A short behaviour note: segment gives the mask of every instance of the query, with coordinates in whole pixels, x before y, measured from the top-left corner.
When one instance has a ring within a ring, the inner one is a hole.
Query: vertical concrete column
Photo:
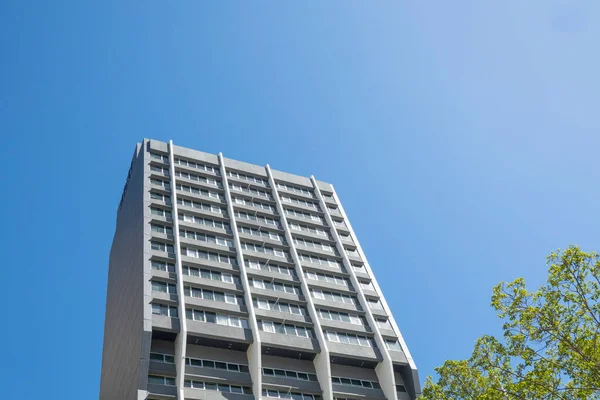
[[[395,380],[392,360],[375,320],[373,316],[350,261],[346,253],[334,223],[330,215],[320,189],[314,176],[311,176],[311,180],[320,205],[324,212],[328,224],[331,228],[332,234],[336,243],[336,247],[342,258],[345,267],[350,276],[350,280],[356,291],[359,302],[365,313],[367,320],[375,335],[375,341],[383,357],[383,361],[379,363],[375,369],[380,384],[388,400],[398,400],[395,384]],[[346,216],[342,212],[345,222],[349,226]],[[358,242],[353,235],[353,239],[358,247]],[[364,256],[361,255],[364,262]]]
[[[261,399],[262,387],[262,375],[261,342],[253,303],[242,250],[239,238],[232,200],[227,176],[225,162],[221,152],[218,156],[220,167],[221,176],[227,204],[227,208],[230,219],[230,225],[236,249],[241,281],[244,289],[244,297],[248,311],[248,323],[251,329],[253,337],[253,341],[250,345],[247,351],[247,355],[251,377],[253,382],[253,391],[255,399]]]
[[[307,284],[302,265],[299,259],[283,207],[272,172],[268,164],[266,168],[268,175],[269,181],[283,228],[285,232],[285,236],[288,243],[293,260],[295,264],[300,283],[307,302],[307,308],[313,323],[314,332],[319,344],[321,351],[314,359],[314,364],[317,377],[323,393],[323,398],[329,400],[333,399],[333,395],[330,360],[329,352],[323,330]]]
[[[332,184],[331,187],[334,199],[347,226],[352,239],[356,246],[360,256],[363,261],[366,270],[372,282],[376,292],[379,296],[384,309],[392,326],[394,332],[397,336],[404,352],[412,372],[412,377],[415,395],[417,396],[421,394],[420,382],[419,382],[416,365],[410,353],[391,311],[384,297],[365,255],[342,205]],[[411,385],[411,382],[404,382],[407,386]]]
[[[178,399],[183,400],[184,396],[185,364],[187,341],[187,331],[186,308],[184,292],[183,276],[181,258],[181,253],[179,231],[177,195],[173,143],[171,139],[168,146],[171,195],[172,207],[173,229],[176,271],[177,279],[178,311],[180,326],[180,330],[175,342],[175,362],[177,374],[176,379],[176,383],[178,395]]]

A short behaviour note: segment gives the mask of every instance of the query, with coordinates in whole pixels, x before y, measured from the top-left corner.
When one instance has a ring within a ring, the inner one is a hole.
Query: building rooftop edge
[[[243,161],[230,158],[223,156],[224,159],[233,163],[234,168],[237,166],[245,172],[254,173],[260,175],[266,175],[264,170],[268,164],[262,165],[254,164]],[[218,154],[209,153],[204,151],[178,145],[174,143],[173,144],[175,148],[189,152],[190,158],[204,159],[208,162],[218,164]],[[275,169],[271,167],[271,169],[277,176],[276,178],[293,181],[300,180],[310,180],[311,176],[307,176],[295,174]],[[167,152],[168,142],[164,142],[156,139],[148,138],[144,138],[142,142],[137,144],[151,143],[151,148],[161,151]],[[316,181],[320,184],[334,186],[329,182],[320,180],[315,177]],[[256,168],[260,168],[260,170],[251,171]],[[304,185],[311,186],[309,182]]]

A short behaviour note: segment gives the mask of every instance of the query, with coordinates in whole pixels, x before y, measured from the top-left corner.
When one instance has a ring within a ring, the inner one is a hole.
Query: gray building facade
[[[413,400],[421,393],[417,369],[332,184],[230,159],[158,141],[146,139],[137,144],[118,209],[116,230],[110,254],[100,395],[101,400],[229,399],[358,400]]]

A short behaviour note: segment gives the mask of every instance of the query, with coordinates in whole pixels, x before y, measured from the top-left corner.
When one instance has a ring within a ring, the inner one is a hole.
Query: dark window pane
[[[215,368],[218,369],[227,370],[227,364],[223,362],[215,362]]]
[[[196,359],[191,359],[191,365],[193,366],[202,367],[202,360]]]

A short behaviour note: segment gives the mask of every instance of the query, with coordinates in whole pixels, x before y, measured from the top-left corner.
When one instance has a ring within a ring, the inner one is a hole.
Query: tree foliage
[[[428,376],[423,391],[423,399],[441,400],[478,399],[486,400],[541,399],[565,400],[580,399],[600,399],[600,259],[597,253],[584,252],[578,247],[572,246],[564,251],[559,250],[548,255],[547,262],[549,275],[546,283],[536,291],[529,291],[521,277],[509,283],[503,282],[494,287],[491,304],[503,321],[504,339],[500,340],[492,336],[483,336],[477,340],[471,357],[467,360],[455,361],[449,360],[435,370],[440,377],[436,382]]]

